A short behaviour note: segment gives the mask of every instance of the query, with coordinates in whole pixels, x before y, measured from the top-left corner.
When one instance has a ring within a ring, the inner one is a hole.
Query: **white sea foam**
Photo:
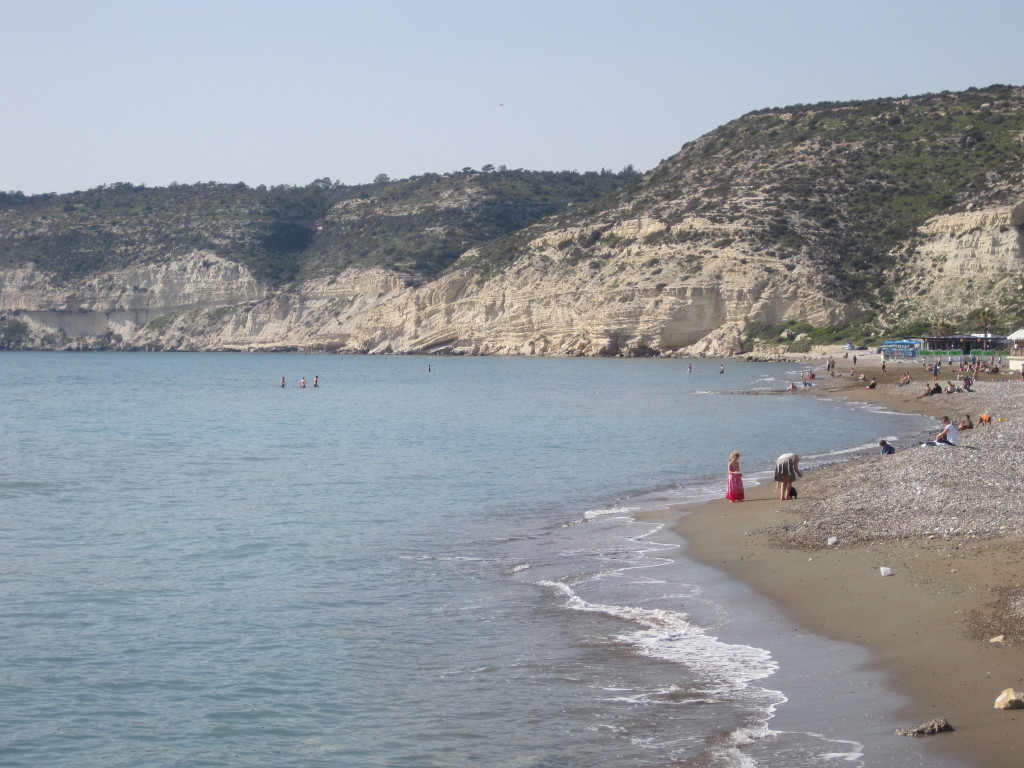
[[[613,507],[587,510],[583,512],[583,517],[584,521],[588,521],[613,516],[627,517],[639,511],[644,508],[634,506],[628,507],[623,507],[615,506]]]
[[[725,643],[710,635],[702,628],[692,623],[684,613],[662,609],[653,609],[592,603],[582,598],[568,585],[559,581],[544,580],[537,583],[565,597],[565,607],[575,610],[600,613],[633,622],[641,628],[617,635],[616,639],[633,647],[639,654],[683,664],[695,673],[704,689],[719,696],[729,696],[747,688],[751,682],[769,677],[778,669],[768,650],[745,645]],[[765,698],[773,704],[780,703],[786,699],[780,692],[766,692]]]

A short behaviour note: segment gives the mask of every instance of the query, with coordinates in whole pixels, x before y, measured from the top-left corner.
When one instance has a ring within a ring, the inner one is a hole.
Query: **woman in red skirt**
[[[726,498],[731,502],[741,501],[744,500],[744,491],[742,479],[742,475],[739,464],[739,453],[734,451],[729,455],[727,491]]]

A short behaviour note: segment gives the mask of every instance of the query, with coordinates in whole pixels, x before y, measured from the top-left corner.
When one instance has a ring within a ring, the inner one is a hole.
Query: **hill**
[[[929,328],[1010,330],[1024,323],[1024,207],[1024,88],[993,86],[956,93],[766,109],[749,113],[699,138],[646,174],[528,172],[489,168],[348,187],[323,179],[300,189],[208,184],[152,189],[121,184],[69,195],[0,195],[0,315],[6,325],[0,343],[17,346],[215,349],[318,349],[363,352],[438,352],[488,354],[730,354],[747,350],[758,341],[805,333],[822,340],[920,332]]]

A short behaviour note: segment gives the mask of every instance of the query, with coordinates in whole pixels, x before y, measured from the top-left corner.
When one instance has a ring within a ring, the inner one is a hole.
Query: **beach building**
[[[1009,335],[1008,338],[1013,345],[1009,352],[1008,364],[1011,369],[1024,371],[1024,327]]]
[[[899,340],[890,340],[884,341],[879,351],[885,359],[912,359],[918,356],[923,347],[923,342],[919,339],[903,339]]]
[[[943,336],[922,337],[923,346],[922,351],[927,352],[968,356],[982,354],[1006,354],[1012,344],[1008,337],[992,334],[951,334]]]

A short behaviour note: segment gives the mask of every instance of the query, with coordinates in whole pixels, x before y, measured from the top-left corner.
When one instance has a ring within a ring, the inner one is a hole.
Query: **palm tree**
[[[978,312],[976,316],[976,320],[984,329],[986,337],[990,335],[991,327],[996,322],[996,316],[993,310],[988,307],[983,307]]]

